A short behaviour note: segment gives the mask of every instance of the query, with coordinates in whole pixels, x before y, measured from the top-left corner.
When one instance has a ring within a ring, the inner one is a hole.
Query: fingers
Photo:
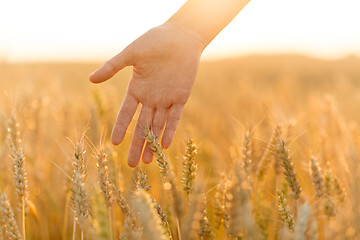
[[[146,106],[143,106],[141,111],[136,125],[134,130],[128,156],[128,165],[131,167],[136,167],[138,164],[140,159],[144,144],[145,140],[145,138],[143,130],[144,127],[150,127],[153,117],[153,113],[154,115],[153,109],[150,108]]]
[[[105,64],[89,76],[89,80],[94,83],[100,83],[105,81],[111,78],[112,77],[119,71],[125,67],[133,64],[131,60],[131,53],[129,49],[129,47],[127,47],[121,52],[106,62],[104,63]]]
[[[171,144],[172,141],[175,134],[176,129],[182,113],[184,106],[183,104],[176,104],[178,105],[173,105],[170,109],[168,115],[166,125],[162,139],[162,145],[164,148],[168,148]]]
[[[119,112],[112,132],[112,137],[111,137],[113,145],[119,145],[122,141],[125,135],[127,129],[137,109],[138,105],[138,101],[132,95],[126,94],[126,95],[123,102]]]
[[[164,128],[166,118],[167,114],[167,110],[165,109],[157,109],[154,115],[153,121],[152,122],[151,129],[156,137],[159,139]],[[151,163],[153,159],[153,155],[151,150],[150,148],[150,144],[148,143],[146,143],[143,153],[142,159],[144,163]]]

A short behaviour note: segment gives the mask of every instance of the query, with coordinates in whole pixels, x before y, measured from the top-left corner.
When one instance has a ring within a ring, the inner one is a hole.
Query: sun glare
[[[0,11],[0,20],[2,24],[0,35],[0,59],[10,61],[55,60],[103,60],[113,55],[150,28],[166,21],[186,1],[162,0],[139,0],[125,1],[121,0],[95,1],[55,1],[36,0],[32,1],[6,1]],[[227,28],[212,42],[206,51],[205,57],[219,57],[237,54],[241,55],[256,53],[296,53],[309,54],[324,57],[339,57],[350,54],[360,54],[360,34],[358,30],[360,2],[356,0],[339,1],[329,0],[319,0],[315,1],[307,0],[298,1],[278,0],[252,0]]]

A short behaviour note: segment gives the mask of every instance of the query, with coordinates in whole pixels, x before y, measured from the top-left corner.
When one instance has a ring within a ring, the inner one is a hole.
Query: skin
[[[250,0],[188,0],[180,10],[176,13],[165,23],[148,31],[137,39],[118,54],[109,60],[88,78],[92,83],[101,83],[111,78],[119,71],[127,66],[133,66],[133,73],[124,99],[112,131],[112,142],[116,145],[121,143],[139,105],[141,109],[132,137],[127,160],[130,167],[136,167],[139,163],[141,156],[144,163],[151,163],[153,158],[152,152],[144,138],[143,127],[149,127],[159,139],[162,134],[162,146],[167,149],[171,144],[184,107],[190,95],[196,76],[202,52],[212,40],[240,11]]]
[[[125,135],[127,129],[140,103],[141,109],[133,134],[128,156],[128,166],[135,167],[138,165],[141,154],[143,150],[142,160],[146,163],[150,163],[154,159],[150,149],[147,143],[143,152],[145,141],[143,131],[143,127],[150,127],[156,136],[159,138],[163,131],[162,144],[164,148],[168,148],[172,141],[185,104],[189,98],[196,75],[201,55],[204,47],[199,39],[189,32],[185,32],[172,24],[167,23],[150,30],[136,40],[120,53],[108,61],[99,69],[90,76],[90,81],[94,83],[99,83],[108,80],[120,70],[127,66],[133,66],[133,74],[129,83],[128,88],[113,129],[112,136],[112,140],[113,144],[117,145],[121,143]]]

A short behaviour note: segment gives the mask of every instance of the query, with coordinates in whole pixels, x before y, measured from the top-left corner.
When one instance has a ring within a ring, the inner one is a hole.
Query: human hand
[[[109,60],[89,77],[90,81],[94,83],[100,83],[109,79],[126,66],[133,66],[133,74],[129,83],[127,91],[118,115],[112,133],[112,140],[113,144],[117,145],[121,143],[125,135],[127,129],[140,103],[141,109],[133,134],[128,156],[128,165],[132,167],[136,167],[140,161],[141,153],[143,162],[148,163],[152,162],[153,155],[148,144],[144,146],[145,142],[143,130],[144,127],[149,127],[158,139],[163,132],[162,142],[162,146],[167,149],[172,141],[185,104],[189,97],[196,75],[199,63],[200,57],[205,46],[195,32],[181,28],[172,23],[166,23],[150,30],[137,39],[116,56]]]

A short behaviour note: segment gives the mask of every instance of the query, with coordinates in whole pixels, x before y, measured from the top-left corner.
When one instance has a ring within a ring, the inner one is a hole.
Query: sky
[[[0,2],[0,61],[89,61],[106,60],[120,51],[139,36],[151,28],[164,22],[184,4],[186,0],[104,0],[100,1],[88,0],[12,0]],[[204,58],[214,58],[238,55],[259,54],[297,53],[326,58],[337,58],[349,55],[360,55],[360,0],[252,0],[243,10],[215,39],[207,48],[204,53]]]

